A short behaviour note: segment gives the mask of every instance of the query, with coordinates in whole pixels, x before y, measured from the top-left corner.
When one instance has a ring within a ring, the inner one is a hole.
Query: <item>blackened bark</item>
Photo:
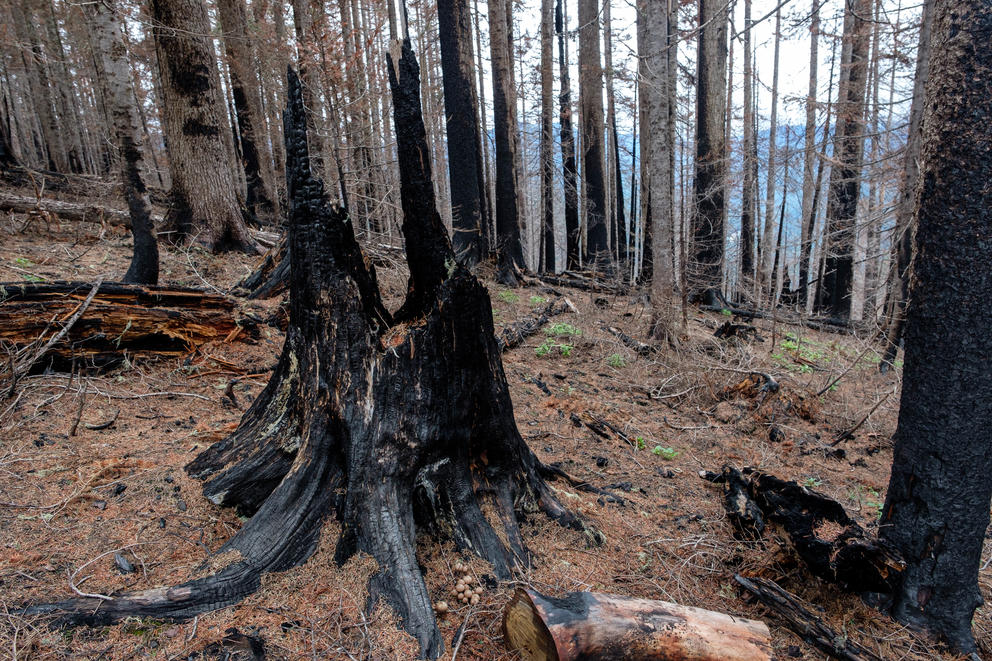
[[[142,173],[148,170],[144,158],[145,146],[132,91],[129,64],[119,18],[115,14],[113,1],[84,4],[94,56],[101,61],[99,82],[110,111],[114,135],[119,152],[123,193],[128,206],[130,223],[134,242],[131,264],[123,278],[124,283],[157,284],[159,272],[159,256],[157,240],[151,214],[149,197]]]
[[[254,54],[248,28],[247,10],[243,0],[219,0],[218,11],[224,35],[224,41],[237,122],[239,143],[247,190],[246,203],[249,210],[257,216],[270,220],[275,220],[277,209],[272,179],[271,154],[263,133],[264,125],[258,79],[255,75]]]
[[[628,242],[625,216],[624,211],[624,198],[617,126],[615,115],[611,123],[612,149],[614,159],[615,207],[613,211],[613,217],[615,225],[616,255],[618,260],[622,265],[628,258]]]
[[[823,288],[825,304],[833,316],[846,317],[850,316],[854,260],[855,219],[859,202],[864,137],[863,118],[867,77],[867,63],[871,12],[868,0],[847,0],[845,19],[838,102],[833,157],[827,202],[826,236],[828,237]]]
[[[215,503],[237,506],[255,514],[221,550],[236,552],[231,563],[216,573],[178,586],[122,595],[110,600],[82,599],[31,608],[28,612],[61,612],[69,622],[106,622],[132,615],[165,618],[186,618],[235,603],[259,588],[261,574],[298,566],[316,550],[324,517],[335,514],[343,526],[335,555],[341,563],[360,550],[374,557],[380,569],[369,585],[373,601],[385,597],[420,644],[422,656],[437,658],[444,648],[414,551],[418,527],[449,538],[488,561],[499,578],[509,579],[514,565],[527,565],[530,559],[517,522],[518,511],[540,511],[599,542],[601,535],[563,507],[544,480],[556,471],[540,463],[518,433],[493,327],[491,302],[484,286],[463,266],[457,263],[433,201],[426,136],[420,111],[418,66],[408,41],[394,47],[389,60],[406,219],[403,225],[411,271],[411,290],[401,310],[418,318],[415,324],[397,323],[383,307],[373,265],[364,258],[345,210],[330,205],[322,182],[311,175],[300,80],[290,72],[289,107],[285,116],[288,186],[292,207],[289,232],[291,263],[289,328],[283,352],[271,381],[231,436],[203,453],[187,467],[191,474],[207,480],[203,493]],[[490,523],[483,506],[495,516]]]
[[[210,30],[206,9],[202,0],[152,0],[150,4],[164,103],[163,113],[172,177],[171,205],[165,223],[173,243],[190,237],[212,251],[239,250],[254,253],[258,250],[245,225],[246,208],[240,196],[229,158],[230,152],[225,143],[219,73],[209,38]]]
[[[555,12],[555,22],[558,41],[560,76],[559,116],[564,188],[564,215],[566,234],[566,269],[578,269],[580,265],[579,252],[579,231],[577,176],[574,132],[572,126],[572,108],[570,82],[565,34],[565,22],[563,0],[557,0]]]
[[[707,304],[716,305],[721,290],[724,247],[724,200],[727,172],[726,138],[725,134],[727,81],[727,29],[728,25],[727,4],[719,0],[699,0],[699,17],[700,33],[698,37],[696,109],[696,156],[694,186],[695,209],[692,225],[693,236],[692,259],[688,274],[690,287],[698,292]]]
[[[744,0],[744,94],[742,160],[743,165],[742,202],[740,240],[740,275],[738,289],[739,295],[748,292],[754,277],[754,233],[755,211],[754,207],[756,179],[754,120],[754,77],[752,61],[751,36],[752,22],[751,18],[752,0]]]
[[[438,0],[438,19],[442,66],[448,152],[448,165],[451,193],[453,248],[460,261],[471,267],[481,260],[486,250],[484,231],[483,190],[480,185],[484,182],[481,139],[478,118],[479,106],[474,74],[471,15],[468,0]]]
[[[556,254],[554,224],[554,206],[553,111],[553,39],[552,35],[554,18],[553,0],[542,0],[541,7],[540,39],[541,55],[541,125],[540,148],[541,198],[541,231],[543,250],[541,257],[541,272],[554,274],[556,270]]]
[[[606,192],[604,174],[603,71],[600,57],[599,0],[579,0],[579,71],[582,143],[582,171],[585,187],[586,221],[586,237],[585,256],[590,263],[601,266],[609,265],[609,236],[606,218]]]
[[[988,129],[992,114],[992,19],[985,0],[936,0],[934,8],[932,55],[926,88],[920,178],[916,200],[917,213],[916,254],[905,336],[906,352],[901,405],[896,433],[892,471],[879,533],[902,552],[908,565],[894,604],[894,615],[904,622],[929,628],[964,653],[977,648],[970,628],[975,608],[982,603],[977,577],[992,495],[992,435],[992,365],[987,357],[992,354],[992,308],[988,303],[992,290],[992,244],[989,240],[992,217],[992,136]]]

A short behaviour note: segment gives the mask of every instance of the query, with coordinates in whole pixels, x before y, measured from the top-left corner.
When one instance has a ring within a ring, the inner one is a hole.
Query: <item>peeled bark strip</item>
[[[221,341],[235,334],[247,320],[239,320],[233,300],[199,290],[175,287],[133,285],[121,283],[103,283],[80,317],[63,339],[49,350],[47,354],[64,361],[80,358],[100,363],[121,358],[125,352],[179,355],[207,341]],[[29,345],[47,332],[57,331],[74,313],[86,299],[93,285],[83,282],[54,282],[50,283],[0,283],[0,340],[21,347]]]
[[[418,527],[446,537],[490,562],[497,577],[508,579],[514,566],[530,561],[517,521],[518,511],[541,512],[597,541],[602,537],[561,505],[543,478],[552,472],[540,463],[518,432],[493,330],[491,301],[483,285],[457,261],[433,201],[426,137],[420,113],[418,66],[407,40],[390,58],[405,219],[403,225],[411,273],[410,292],[396,320],[383,306],[374,268],[362,254],[345,210],[330,207],[322,182],[311,175],[300,81],[290,72],[289,107],[285,116],[290,200],[290,321],[282,356],[266,389],[244,416],[237,431],[202,454],[187,469],[207,482],[203,493],[214,502],[235,506],[255,514],[220,551],[237,551],[231,564],[215,573],[177,586],[121,595],[110,600],[80,599],[34,608],[29,612],[59,612],[70,622],[105,622],[128,616],[186,618],[235,603],[259,588],[261,574],[302,564],[315,550],[325,516],[335,515],[343,527],[335,555],[341,563],[360,550],[374,557],[380,567],[369,588],[373,600],[384,596],[421,645],[421,655],[436,659],[444,648],[414,550]]]
[[[517,590],[504,611],[503,628],[507,646],[528,661],[645,661],[657,659],[678,659],[682,661],[769,661],[774,658],[768,627],[761,622],[667,602],[588,592],[571,593],[562,598],[547,597],[533,590],[521,588]]]

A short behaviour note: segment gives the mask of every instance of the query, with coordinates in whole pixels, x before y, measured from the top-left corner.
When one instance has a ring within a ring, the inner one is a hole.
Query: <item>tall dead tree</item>
[[[603,74],[600,52],[599,0],[578,0],[579,41],[579,70],[582,160],[582,172],[585,194],[586,242],[585,249],[586,260],[595,264],[604,264],[609,262],[609,234],[606,219],[606,192],[604,167]]]
[[[902,336],[909,293],[910,273],[913,251],[914,219],[916,191],[919,179],[919,163],[922,140],[922,124],[925,88],[929,75],[930,47],[933,19],[934,0],[925,0],[922,10],[915,76],[909,122],[909,129],[904,158],[904,170],[896,213],[896,231],[894,245],[895,258],[893,262],[888,304],[890,320],[886,335],[886,349],[879,369],[888,369],[894,363]]]
[[[221,26],[224,33],[224,44],[237,122],[240,152],[246,181],[246,203],[249,210],[258,217],[274,221],[278,210],[274,188],[274,171],[271,152],[264,130],[265,122],[261,107],[260,87],[256,73],[253,37],[249,34],[247,11],[244,0],[218,0],[217,5]]]
[[[444,98],[448,153],[448,165],[451,193],[453,247],[460,261],[471,267],[478,263],[486,254],[488,228],[483,211],[485,185],[482,148],[480,137],[478,96],[475,84],[475,60],[472,41],[471,15],[468,0],[439,0],[437,5],[443,78]]]
[[[812,242],[812,224],[807,220],[813,218],[814,171],[816,164],[816,123],[817,75],[819,59],[818,49],[820,24],[820,0],[812,0],[810,32],[810,70],[808,92],[806,102],[806,117],[804,133],[804,157],[801,217],[800,222],[801,228],[798,289],[800,309],[805,309],[808,294],[809,264]]]
[[[569,65],[566,36],[567,28],[567,21],[564,11],[564,0],[556,0],[555,23],[558,42],[560,76],[559,113],[560,135],[564,189],[564,215],[566,235],[566,269],[578,269],[580,262],[579,246],[580,230],[578,204],[577,172],[574,131],[572,125],[572,108]]]
[[[628,235],[624,210],[624,196],[618,132],[617,127],[613,61],[611,5],[612,0],[604,0],[603,9],[605,73],[607,106],[607,132],[609,148],[607,170],[610,174],[610,222],[614,239],[614,255],[621,268],[628,260]]]
[[[541,232],[543,248],[541,259],[541,271],[547,273],[556,273],[556,253],[554,223],[554,168],[553,147],[554,143],[553,130],[553,48],[554,0],[542,0],[541,9],[540,37],[541,57],[541,124],[540,147],[541,197]]]
[[[496,156],[496,193],[495,197],[496,223],[496,240],[499,265],[498,279],[504,284],[514,286],[517,282],[517,273],[524,265],[519,223],[520,196],[519,187],[520,159],[515,85],[513,71],[512,44],[512,19],[511,0],[488,0],[493,89],[494,129]]]
[[[699,0],[699,33],[697,37],[696,138],[696,154],[693,192],[695,207],[692,219],[692,262],[689,268],[689,284],[708,305],[717,305],[721,289],[724,253],[725,190],[728,167],[726,144],[727,92],[727,45],[728,5],[720,0]]]
[[[752,13],[752,0],[744,0],[743,86],[743,133],[741,158],[743,171],[741,205],[740,238],[740,269],[738,293],[743,296],[749,291],[754,279],[754,245],[756,166],[753,156],[755,148],[754,115],[754,87],[753,56],[751,44]]]
[[[419,71],[408,39],[394,45],[389,56],[410,286],[405,302],[393,316],[384,308],[373,265],[362,254],[346,211],[331,207],[321,181],[311,175],[301,85],[291,72],[285,128],[289,176],[291,264],[289,327],[282,355],[270,381],[231,436],[203,452],[186,469],[206,481],[203,493],[215,503],[239,507],[253,516],[222,548],[230,562],[214,573],[174,587],[120,595],[111,599],[76,599],[30,610],[68,612],[67,621],[99,623],[134,615],[180,619],[233,604],[259,588],[261,574],[300,565],[316,550],[325,518],[335,515],[342,524],[335,557],[342,563],[359,551],[373,556],[380,566],[370,585],[371,603],[383,596],[401,617],[404,628],[418,639],[423,657],[437,658],[444,648],[415,552],[417,529],[452,540],[489,562],[498,578],[509,579],[514,566],[527,566],[530,557],[518,525],[518,512],[541,512],[597,541],[602,537],[562,506],[544,479],[556,471],[538,461],[518,432],[493,328],[491,302],[484,286],[463,266],[458,264],[435,204],[428,147],[421,113]],[[484,507],[501,523],[498,534],[482,511]]]
[[[640,81],[641,105],[644,121],[641,140],[642,154],[642,196],[647,197],[647,215],[650,220],[649,235],[652,263],[651,297],[652,311],[649,334],[656,339],[674,342],[676,337],[675,304],[676,279],[674,259],[672,152],[671,128],[675,91],[671,85],[670,72],[671,50],[675,42],[671,38],[670,25],[671,15],[665,3],[654,0],[640,0],[638,4],[637,29],[638,51],[640,55]]]
[[[104,0],[83,5],[83,9],[87,20],[94,57],[100,59],[102,75],[98,81],[112,113],[111,122],[119,155],[123,193],[128,205],[131,229],[134,242],[132,260],[122,281],[128,283],[157,285],[159,270],[159,254],[147,188],[143,177],[147,169],[142,131],[132,91],[128,56],[122,35],[121,20],[116,13],[117,6],[115,0]]]
[[[219,73],[209,38],[210,26],[203,0],[151,0],[150,4],[164,106],[163,114],[172,179],[171,202],[166,217],[166,227],[173,243],[189,237],[214,252],[228,250],[258,251],[245,224],[246,209],[238,191],[225,141],[226,123],[223,118]]]
[[[781,5],[776,10],[774,51],[773,64],[773,80],[771,90],[771,102],[766,179],[765,215],[760,252],[761,258],[758,291],[768,292],[768,301],[773,301],[776,284],[772,279],[773,263],[776,252],[775,245],[775,179],[777,148],[777,133],[779,62],[781,35]]]
[[[861,173],[863,157],[863,118],[866,90],[871,15],[870,0],[846,0],[839,89],[836,107],[836,123],[832,165],[828,191],[826,225],[827,247],[823,288],[823,304],[835,317],[850,317],[851,301],[850,294],[854,268],[854,230],[860,196]]]
[[[934,4],[932,53],[926,86],[919,182],[916,195],[916,252],[906,326],[906,358],[891,477],[880,521],[880,535],[900,551],[906,562],[900,589],[895,592],[894,615],[903,622],[928,628],[965,654],[977,651],[971,623],[977,606],[983,603],[978,578],[992,495],[992,441],[988,432],[992,422],[992,336],[988,333],[992,312],[988,302],[992,292],[992,241],[988,240],[992,219],[992,138],[989,127],[992,116],[992,18],[986,0],[937,0]]]

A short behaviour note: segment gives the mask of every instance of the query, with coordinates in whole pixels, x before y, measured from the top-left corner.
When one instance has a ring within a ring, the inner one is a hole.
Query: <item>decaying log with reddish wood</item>
[[[868,536],[858,523],[850,518],[840,503],[800,484],[747,468],[743,472],[725,465],[720,474],[704,472],[699,475],[709,481],[723,484],[725,507],[739,537],[759,540],[767,522],[779,525],[787,534],[796,553],[814,575],[851,592],[891,593],[905,565],[895,550]]]
[[[592,661],[678,659],[684,661],[767,661],[773,658],[769,629],[764,623],[716,612],[660,601],[588,592],[571,593],[562,598],[547,597],[533,590],[520,588],[515,592],[504,612],[503,626],[506,645],[528,661]]]
[[[100,284],[90,300],[83,306],[93,289],[93,283],[77,282],[53,282],[49,283],[0,283],[0,342],[19,349],[45,342],[60,332],[81,308],[85,308],[67,333],[45,351],[45,357],[70,361],[74,358],[101,363],[120,358],[125,353],[182,354],[205,342],[231,340],[252,329],[254,324],[249,317],[239,315],[233,299],[190,288],[134,285],[108,282]]]

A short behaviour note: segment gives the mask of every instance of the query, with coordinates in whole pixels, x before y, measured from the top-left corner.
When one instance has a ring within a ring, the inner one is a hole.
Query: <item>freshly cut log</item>
[[[254,325],[251,319],[237,315],[235,302],[229,298],[190,288],[134,285],[109,282],[102,284],[63,338],[47,350],[47,356],[65,360],[80,358],[99,363],[121,357],[124,352],[178,355],[206,342],[233,338]],[[19,347],[25,347],[59,331],[63,323],[74,316],[93,289],[93,283],[77,282],[53,282],[49,283],[0,283],[0,341]]]
[[[660,601],[588,592],[571,593],[562,598],[547,597],[533,590],[520,588],[514,594],[504,612],[503,627],[507,646],[529,661],[611,661],[615,660],[744,661],[768,661],[773,658],[769,629],[764,623],[716,612]]]

